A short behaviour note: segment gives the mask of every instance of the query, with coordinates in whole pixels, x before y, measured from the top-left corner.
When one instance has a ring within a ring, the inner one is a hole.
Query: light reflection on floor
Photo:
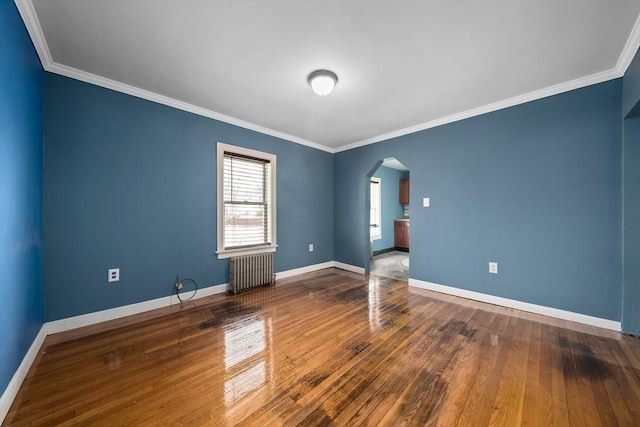
[[[237,404],[241,404],[244,398],[250,396],[250,393],[259,391],[271,382],[272,370],[268,368],[273,364],[271,354],[271,319],[266,319],[261,316],[252,316],[227,326],[224,331],[225,371],[224,395],[225,405],[229,408]]]
[[[380,319],[380,303],[379,284],[379,280],[371,278],[368,285],[368,304],[369,318],[370,330],[372,333],[378,330],[381,324]]]
[[[225,415],[226,420],[232,424],[246,416],[246,412],[257,401],[270,399],[276,385],[273,339],[273,316],[277,316],[277,312],[271,312],[269,295],[273,290],[265,289],[238,296],[234,303],[238,307],[234,321],[223,327],[224,341],[224,353],[223,357],[225,373],[224,386],[224,403],[227,409]],[[390,279],[373,275],[363,285],[366,292],[368,328],[372,336],[381,333],[388,328],[399,313],[404,314],[409,312],[406,288],[397,289],[390,286]],[[335,296],[321,291],[310,295],[320,298],[320,304],[330,301]],[[260,310],[261,314],[256,314],[256,310]],[[389,299],[395,300],[390,304]]]
[[[265,360],[257,364],[230,377],[225,380],[225,388],[224,392],[225,398],[225,403],[229,406],[231,405],[250,391],[260,387],[266,382],[266,365]]]
[[[225,366],[227,370],[247,359],[251,358],[254,355],[264,351],[266,347],[265,320],[260,316],[257,316],[254,320],[239,328],[227,328],[225,331]]]

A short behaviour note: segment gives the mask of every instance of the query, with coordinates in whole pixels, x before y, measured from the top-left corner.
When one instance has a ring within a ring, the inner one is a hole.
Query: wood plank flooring
[[[618,333],[408,287],[405,282],[329,269],[283,280],[276,286],[234,296],[217,296],[48,337],[3,425],[257,425],[315,425],[570,426],[640,426],[640,340]]]

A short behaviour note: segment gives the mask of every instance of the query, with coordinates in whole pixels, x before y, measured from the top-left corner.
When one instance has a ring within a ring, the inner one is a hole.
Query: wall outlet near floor
[[[111,269],[108,269],[108,282],[118,282],[119,280],[119,276],[120,272],[119,268],[115,268]]]
[[[314,250],[314,246],[313,244],[309,244],[309,252],[313,252]]]
[[[423,207],[429,207],[430,205],[430,198],[426,197],[424,198],[423,199]]]
[[[496,274],[498,274],[498,263],[496,262],[489,262],[489,273]]]

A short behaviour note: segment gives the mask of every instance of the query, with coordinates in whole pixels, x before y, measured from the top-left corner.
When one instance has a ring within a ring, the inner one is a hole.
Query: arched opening
[[[367,175],[365,185],[367,186],[365,206],[367,256],[365,262],[365,272],[397,280],[408,281],[410,265],[410,245],[409,232],[410,228],[409,169],[396,158],[390,157],[377,162]]]

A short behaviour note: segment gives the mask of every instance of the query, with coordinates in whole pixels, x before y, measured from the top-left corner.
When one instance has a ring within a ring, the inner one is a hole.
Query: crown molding
[[[17,7],[35,47],[43,67],[47,71],[126,94],[216,120],[254,131],[330,153],[334,153],[333,148],[249,122],[156,93],[81,70],[61,64],[55,62],[52,57],[39,21],[31,0],[14,0]]]
[[[383,141],[458,121],[536,100],[618,78],[623,77],[640,47],[640,14],[636,20],[631,32],[620,55],[615,67],[608,70],[555,85],[503,100],[423,123],[374,137],[340,146],[334,149],[336,153]]]
[[[47,71],[116,91],[188,112],[213,119],[247,129],[303,145],[316,149],[333,153],[333,149],[326,146],[281,132],[220,113],[150,91],[100,76],[68,66],[60,64],[54,62]]]
[[[640,46],[640,14],[638,17],[614,68],[608,70],[513,97],[426,122],[334,148],[249,122],[143,89],[54,62],[49,49],[36,13],[31,0],[14,0],[45,70],[57,74],[182,110],[299,144],[330,153],[336,153],[376,143],[503,109],[621,77],[624,75]]]
[[[579,78],[513,97],[444,117],[395,131],[360,141],[341,146],[335,149],[336,153],[383,141],[443,125],[470,118],[525,103],[603,82],[623,76],[615,69],[611,69],[606,71]]]
[[[31,39],[37,52],[43,67],[47,71],[53,62],[44,34],[31,0],[13,0],[24,22]]]
[[[624,76],[633,59],[640,48],[640,15],[639,15],[630,34],[618,60],[615,68],[619,74],[620,77]]]

